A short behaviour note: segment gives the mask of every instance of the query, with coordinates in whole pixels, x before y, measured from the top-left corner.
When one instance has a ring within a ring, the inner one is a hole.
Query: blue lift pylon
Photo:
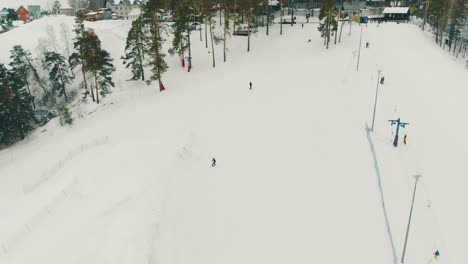
[[[397,147],[398,143],[399,133],[400,126],[404,128],[407,125],[409,125],[409,123],[405,123],[400,121],[400,118],[399,118],[395,120],[389,120],[387,121],[391,122],[392,127],[395,123],[397,125],[395,138],[394,139],[393,143],[394,147]]]

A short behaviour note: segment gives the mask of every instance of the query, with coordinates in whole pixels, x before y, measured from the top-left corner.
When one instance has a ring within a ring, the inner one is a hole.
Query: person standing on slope
[[[249,83],[250,88],[248,89],[252,90],[252,82]]]
[[[407,136],[405,133],[403,140],[405,145],[407,144]]]
[[[216,166],[216,162],[215,158],[212,158],[212,167]]]

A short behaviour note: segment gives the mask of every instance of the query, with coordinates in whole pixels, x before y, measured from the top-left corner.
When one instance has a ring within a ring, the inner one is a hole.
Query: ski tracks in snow
[[[377,157],[372,139],[371,135],[370,134],[370,129],[366,122],[366,133],[370,148],[374,161],[374,166],[377,178],[379,190],[381,201],[383,211],[388,234],[390,243],[391,244],[393,259],[393,263],[396,264],[398,263],[398,258],[396,253],[395,246],[391,230],[391,228],[387,212],[383,190],[382,185],[380,171],[378,163]]]

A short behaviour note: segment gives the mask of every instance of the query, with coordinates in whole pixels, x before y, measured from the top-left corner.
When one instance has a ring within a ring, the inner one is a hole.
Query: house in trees
[[[405,21],[409,20],[410,13],[409,8],[410,7],[388,7],[383,10],[384,19],[387,21]]]
[[[16,11],[16,12],[18,16],[18,20],[20,20],[24,22],[26,22],[30,21],[30,13],[27,9],[22,6],[20,6]]]
[[[141,10],[138,6],[137,8],[134,8],[128,15],[128,19],[132,21],[135,21],[141,14]]]
[[[106,8],[111,9],[117,16],[125,19],[129,19],[129,15],[132,10],[139,7],[142,3],[141,1],[137,0],[107,0],[106,4]]]
[[[8,8],[5,7],[1,9],[0,12],[0,20],[6,20],[8,15]]]

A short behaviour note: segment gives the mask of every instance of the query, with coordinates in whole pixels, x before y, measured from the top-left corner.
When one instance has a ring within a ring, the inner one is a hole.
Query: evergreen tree
[[[458,0],[460,1],[455,1],[453,4],[450,22],[448,36],[449,51],[451,50],[453,45],[456,45],[456,43],[459,39],[465,27],[467,18],[467,11],[466,6],[464,2],[468,3],[466,0]],[[455,52],[455,47],[454,50]]]
[[[29,82],[30,77],[36,77],[36,81],[41,82],[35,68],[32,64],[33,60],[31,53],[27,50],[25,50],[19,45],[15,45],[11,51],[10,59],[11,59],[10,65],[12,73],[13,71],[17,76],[21,76],[26,86],[29,97],[31,99],[30,104],[31,102],[33,108],[35,109],[34,97],[32,95],[30,85],[30,80]],[[48,98],[50,96],[50,92],[45,89],[43,85],[41,85],[44,91],[44,98]]]
[[[430,20],[430,23],[436,31],[436,37],[435,41],[440,45],[442,45],[442,39],[441,35],[443,35],[443,32],[447,24],[446,14],[448,11],[448,5],[449,1],[445,0],[431,0],[429,5],[428,6],[428,12]]]
[[[158,17],[161,13],[160,9],[163,3],[159,0],[148,0],[145,4],[143,8],[143,16],[148,20],[149,28],[149,35],[147,41],[148,48],[147,52],[150,57],[149,60],[149,64],[151,67],[151,73],[150,80],[158,80],[159,86],[160,91],[164,90],[161,79],[162,74],[167,70],[168,66],[164,59],[165,55],[162,51],[162,44],[164,40],[161,36],[161,26],[159,22]]]
[[[0,144],[2,144],[5,133],[6,132],[3,124],[6,124],[6,120],[8,112],[6,102],[8,97],[9,99],[9,90],[7,90],[7,69],[2,62],[1,64],[0,62]]]
[[[49,78],[52,84],[54,91],[58,92],[60,96],[64,96],[67,103],[69,100],[65,88],[67,84],[71,83],[71,77],[67,69],[67,65],[64,57],[56,52],[46,52],[45,57],[45,65],[49,71]]]
[[[86,74],[86,68],[87,68],[85,56],[89,51],[90,48],[88,44],[85,40],[85,31],[83,23],[84,17],[81,11],[76,13],[74,33],[75,33],[75,40],[73,44],[75,51],[71,55],[69,61],[72,70],[76,68],[77,66],[81,66],[81,70],[83,77],[83,82],[85,91],[84,94],[85,99],[91,91],[92,100],[95,101],[93,89],[88,89],[88,86]]]
[[[191,27],[190,23],[192,18],[193,18],[192,9],[188,0],[184,0],[186,1],[181,2],[178,8],[177,13],[177,18],[176,22],[172,25],[173,31],[173,35],[172,48],[168,50],[171,55],[176,53],[183,57],[185,52],[189,51],[188,67],[190,71],[192,66],[191,63],[190,40],[190,35]]]
[[[24,139],[26,133],[32,130],[34,118],[33,111],[30,101],[30,97],[25,88],[26,87],[24,77],[17,72],[13,71],[7,71],[4,66],[0,63],[0,130],[2,133],[2,141],[8,143],[14,142],[17,138]]]
[[[8,13],[7,16],[7,20],[14,21],[18,20],[18,16],[14,9],[9,8],[8,10],[7,8]]]
[[[136,80],[140,79],[144,81],[145,80],[144,73],[144,67],[143,63],[144,57],[144,53],[147,48],[146,45],[146,38],[144,28],[144,22],[143,17],[140,16],[139,18],[132,22],[132,26],[128,33],[125,49],[125,55],[120,58],[124,60],[123,62],[126,66],[126,68],[131,68],[132,74],[131,80]]]
[[[112,72],[116,70],[112,63],[112,59],[107,51],[101,48],[101,42],[98,37],[94,32],[90,30],[86,30],[84,39],[89,47],[86,51],[85,57],[85,61],[86,69],[92,73],[94,78],[94,84],[96,91],[96,102],[99,103],[99,94],[104,97],[106,94],[110,93],[110,87],[115,87],[111,77]]]
[[[338,27],[337,18],[336,20],[337,9],[334,8],[334,1],[332,0],[326,0],[322,2],[322,6],[320,10],[319,16],[319,20],[321,21],[319,26],[318,29],[321,33],[321,36],[325,38],[324,39],[326,43],[326,47],[328,50],[330,39],[331,31],[337,31]]]
[[[55,1],[52,8],[52,14],[56,15],[60,13],[61,5],[60,1]]]
[[[60,121],[62,125],[67,124],[72,125],[73,123],[73,119],[69,110],[66,106],[62,105],[63,106],[60,106],[58,110],[59,110]]]

